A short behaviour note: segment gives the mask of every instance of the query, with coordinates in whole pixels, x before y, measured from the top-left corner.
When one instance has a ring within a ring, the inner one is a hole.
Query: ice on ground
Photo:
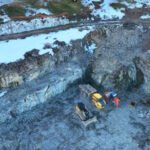
[[[4,92],[0,92],[0,97],[2,97],[8,92],[6,91],[2,91]]]
[[[150,14],[146,14],[144,15],[143,15],[139,18],[144,19],[150,19]]]
[[[54,43],[56,41],[64,42],[69,45],[69,43],[70,45],[72,40],[75,40],[84,38],[89,32],[93,30],[93,27],[91,26],[87,28],[89,29],[82,29],[82,31],[78,30],[81,28],[73,28],[56,32],[51,33],[47,34],[37,35],[39,36],[33,36],[23,39],[19,39],[7,41],[1,41],[0,44],[0,63],[7,63],[15,61],[19,59],[23,59],[25,53],[33,49],[38,49],[40,50],[40,54],[43,54],[49,52],[52,56],[53,54],[52,48],[56,46]],[[47,43],[52,47],[47,49],[44,48]]]
[[[14,1],[12,0],[0,0],[0,6],[11,3]]]

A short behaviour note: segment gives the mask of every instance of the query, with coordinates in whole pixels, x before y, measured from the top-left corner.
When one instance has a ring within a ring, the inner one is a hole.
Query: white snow
[[[7,14],[6,14],[4,10],[1,9],[2,14],[0,16],[0,20],[1,18],[3,23],[4,23],[8,21],[10,21],[10,19]]]
[[[11,3],[14,1],[12,0],[0,0],[0,6]]]
[[[53,14],[47,9],[41,8],[40,9],[28,8],[26,14],[24,15],[28,16],[32,16],[38,14],[42,14],[49,15]]]
[[[39,52],[40,55],[42,55],[46,53],[48,53],[52,55],[53,57],[54,53],[52,48],[47,48],[49,49],[44,49]]]
[[[146,14],[144,15],[143,15],[139,18],[144,19],[150,19],[150,14]]]
[[[92,45],[85,46],[85,51],[86,51],[92,54],[94,53],[94,51],[97,47],[95,43],[90,44]]]
[[[98,16],[102,19],[104,20],[111,19],[116,19],[116,18],[120,19],[125,15],[123,11],[124,11],[123,7],[122,9],[115,9],[109,5],[112,3],[116,3],[119,1],[115,0],[103,0],[105,1],[101,4],[100,5],[100,9],[96,9],[93,7],[95,7],[92,2],[92,0],[83,0],[82,3],[84,6],[89,6],[91,10],[92,9],[93,9],[92,14],[92,15],[97,16]]]
[[[60,17],[56,17],[58,18],[50,18],[38,19],[34,19],[29,22],[27,21],[10,21],[4,24],[1,24],[0,27],[0,35],[10,34],[15,33],[19,33],[21,32],[34,30],[43,28],[52,27],[60,25],[65,25],[67,24],[77,22],[75,21],[69,21],[69,19]]]
[[[10,17],[9,19],[8,15],[1,15],[0,18],[3,19],[3,23],[8,22],[6,21],[10,21]]]
[[[104,0],[102,3],[102,0],[82,0],[82,4],[87,7],[89,7],[92,11],[92,15],[100,17],[102,20],[115,19],[122,19],[125,14],[125,12],[124,14],[125,8],[115,9],[109,4],[114,3],[118,3],[126,5],[127,7],[131,9],[138,8],[142,8],[143,6],[146,7],[150,7],[150,0],[134,0],[134,2],[130,3],[125,0],[119,1],[121,0]],[[99,9],[96,9],[93,3],[93,1],[101,2],[100,7]]]
[[[8,92],[6,91],[2,91],[4,92],[0,92],[0,97],[2,97]]]
[[[26,52],[31,50],[34,49],[38,49],[40,50],[40,54],[43,54],[49,52],[52,56],[53,54],[52,47],[55,47],[54,43],[56,40],[65,42],[67,44],[71,44],[71,41],[74,40],[81,39],[87,34],[94,29],[92,28],[94,27],[88,27],[88,29],[82,29],[82,31],[79,31],[80,28],[73,28],[66,30],[64,30],[47,34],[43,34],[36,36],[29,37],[24,39],[11,40],[7,42],[5,41],[1,41],[0,44],[0,63],[7,63],[15,61],[19,59],[23,59]],[[45,44],[47,44],[51,45],[52,48],[46,49],[44,49]]]
[[[134,2],[130,3],[127,2],[127,1],[123,1],[120,3],[125,4],[127,7],[131,9],[134,9],[134,8],[142,8],[144,6],[144,7],[150,7],[150,0],[134,0]],[[144,5],[145,5],[145,6]]]

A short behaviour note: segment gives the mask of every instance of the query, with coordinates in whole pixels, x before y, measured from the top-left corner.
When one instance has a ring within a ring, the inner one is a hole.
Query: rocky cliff
[[[38,50],[33,50],[25,54],[25,59],[13,63],[7,64],[0,64],[0,88],[11,88],[6,95],[0,98],[3,105],[0,106],[2,111],[0,119],[2,123],[4,121],[8,118],[11,118],[18,114],[28,110],[40,103],[42,103],[60,93],[66,90],[69,85],[80,79],[86,79],[85,82],[91,81],[96,84],[96,85],[105,89],[114,89],[120,91],[125,91],[134,89],[138,89],[142,90],[145,95],[148,95],[150,91],[150,87],[149,83],[150,79],[149,73],[150,67],[150,54],[149,49],[146,50],[144,44],[148,37],[149,29],[145,30],[138,26],[135,26],[135,28],[128,28],[122,25],[111,25],[107,26],[96,26],[94,31],[88,34],[84,39],[80,40],[72,41],[72,45],[66,45],[65,43],[57,41],[57,48],[53,49],[54,53],[54,57],[49,54],[39,55]],[[90,46],[91,43],[95,43],[97,48],[95,50],[92,54],[91,51],[86,51],[86,47]],[[7,111],[4,107],[8,107]]]
[[[49,54],[39,55],[39,50],[33,50],[25,54],[25,59],[13,63],[0,65],[0,87],[3,92],[4,88],[7,92],[0,96],[0,149],[3,150],[53,150],[57,149],[64,150],[89,150],[93,149],[100,150],[127,149],[146,150],[150,149],[149,138],[150,131],[149,124],[150,113],[149,110],[150,103],[149,99],[150,85],[150,53],[148,41],[150,33],[150,29],[142,29],[137,26],[131,28],[121,25],[106,25],[102,26],[96,26],[94,31],[88,34],[84,39],[80,40],[72,41],[71,45],[66,45],[65,43],[57,41],[57,48],[53,48],[54,56]],[[121,96],[121,100],[119,108],[115,108],[110,104],[103,110],[97,110],[91,102],[90,111],[97,116],[98,122],[90,126],[86,130],[82,125],[78,117],[74,113],[74,108],[77,102],[85,100],[80,96],[77,85],[82,82],[91,83],[95,86],[102,87],[106,90],[111,89],[118,90]],[[94,51],[89,48],[93,42],[97,47]],[[105,144],[107,138],[107,144]]]
[[[144,49],[144,44],[145,40],[148,40],[148,36],[147,39],[145,33],[146,32],[150,33],[150,31],[143,31],[140,27],[135,27],[134,29],[123,27],[125,26],[115,26],[117,27],[112,27],[106,28],[105,36],[101,36],[100,32],[99,34],[100,29],[96,29],[98,30],[98,32],[96,31],[92,38],[96,43],[97,45],[97,49],[95,50],[94,57],[94,61],[92,65],[92,77],[95,82],[99,85],[101,85],[105,88],[118,88],[119,90],[123,89],[124,90],[128,90],[133,88],[137,88],[142,87],[145,91],[145,93],[149,93],[148,86],[149,77],[147,75],[150,62],[149,63],[150,54],[149,49],[145,50]]]

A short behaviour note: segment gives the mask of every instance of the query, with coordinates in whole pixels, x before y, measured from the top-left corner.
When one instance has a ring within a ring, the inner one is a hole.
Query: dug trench
[[[2,91],[7,90],[6,94],[0,98],[1,103],[0,106],[0,150],[56,150],[90,150],[94,149],[99,150],[134,150],[146,150],[150,149],[150,127],[149,125],[150,113],[149,109],[150,105],[149,95],[150,89],[150,51],[144,44],[149,37],[150,33],[150,29],[145,29],[140,26],[136,26],[132,28],[121,25],[104,25],[102,26],[95,26],[93,31],[81,40],[72,41],[71,45],[66,45],[65,43],[57,41],[57,48],[53,49],[54,57],[49,54],[39,55],[37,50],[33,50],[25,54],[25,59],[13,63],[0,65],[0,86]],[[97,110],[92,103],[89,104],[93,105],[92,113],[97,116],[98,121],[85,128],[78,117],[74,112],[74,108],[77,102],[82,101],[82,97],[78,88],[78,84],[86,83],[90,84],[96,88],[102,93],[107,90],[115,90],[118,94],[121,100],[118,108],[109,103],[103,110]],[[91,49],[93,42],[96,47]]]

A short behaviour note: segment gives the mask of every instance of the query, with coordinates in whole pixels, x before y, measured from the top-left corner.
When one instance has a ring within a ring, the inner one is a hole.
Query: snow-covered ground
[[[0,63],[7,63],[11,62],[24,58],[24,54],[28,51],[32,50],[33,49],[38,49],[40,50],[40,54],[45,54],[43,53],[49,52],[52,56],[53,54],[52,48],[44,49],[45,45],[48,44],[52,46],[50,47],[56,47],[56,45],[54,43],[56,40],[65,42],[67,44],[71,44],[71,42],[72,40],[81,39],[86,35],[93,30],[93,27],[88,27],[88,29],[82,29],[82,31],[79,30],[79,28],[72,28],[70,29],[57,32],[50,33],[48,34],[44,34],[36,36],[29,37],[25,39],[21,39],[6,41],[1,41],[0,44]]]
[[[91,14],[95,16],[99,16],[102,20],[115,19],[122,19],[125,15],[124,10],[125,12],[125,8],[121,8],[115,9],[110,5],[113,3],[118,3],[123,4],[128,8],[133,9],[135,8],[150,7],[150,0],[136,0],[132,3],[129,3],[125,0],[120,1],[118,0],[103,0],[105,1],[99,0],[94,0],[94,2],[102,2],[99,4],[99,8],[95,8],[95,5],[93,4],[93,0],[82,0],[82,4],[85,6],[89,7],[92,11],[92,13]]]
[[[117,1],[111,0],[106,0],[108,1],[104,1],[101,6],[102,6],[102,9],[96,10],[95,10],[91,13],[96,16],[99,15],[102,19],[106,20],[109,19],[113,19],[117,18],[120,19],[125,15],[123,11],[124,11],[123,7],[122,9],[115,9],[109,5],[112,3]]]
[[[121,0],[123,1],[117,0],[82,0],[81,2],[84,6],[89,7],[92,11],[91,15],[99,17],[103,20],[114,19],[122,19],[125,15],[124,10],[125,12],[125,8],[119,8],[115,9],[110,5],[113,3],[119,4],[118,3],[122,4],[128,8],[132,9],[137,8],[147,7],[150,8],[150,0],[135,0],[131,3],[130,1],[130,3],[126,0]],[[62,22],[62,19],[58,18],[49,18],[47,19],[34,19],[30,22],[22,21],[16,22],[10,21],[10,22],[5,24],[6,25],[6,29],[2,26],[0,26],[0,34],[8,34],[4,31],[7,30],[9,31],[7,32],[11,32],[15,33],[14,29],[11,28],[15,25],[18,30],[18,27],[21,28],[19,31],[23,31],[30,26],[30,28],[35,28],[34,25],[38,27],[37,28],[48,27],[54,26],[54,24],[58,25],[62,25],[65,21],[65,24],[69,22],[66,18]],[[44,14],[49,15],[53,14],[47,9],[43,8],[38,9],[32,8],[28,7],[30,8],[26,8],[26,12],[25,14],[26,16],[30,16],[38,14]],[[0,6],[6,4],[13,2],[13,0],[0,0]],[[9,18],[7,15],[3,15],[5,16],[0,16],[0,18],[4,19],[4,23],[5,22],[9,21]],[[99,8],[96,8],[93,2],[98,2],[99,4]],[[29,25],[30,23],[31,25],[31,26]],[[42,25],[39,25],[40,24]]]
[[[18,33],[26,31],[30,31],[43,28],[52,27],[60,25],[65,25],[67,24],[77,22],[75,21],[69,21],[69,19],[60,17],[56,17],[58,18],[50,18],[38,19],[34,19],[30,21],[10,21],[4,24],[1,24],[0,27],[0,35],[10,34],[14,33]]]
[[[0,16],[1,19],[3,19],[4,24],[0,24],[0,35],[10,34],[14,33],[18,33],[28,31],[44,28],[58,26],[60,25],[64,25],[77,22],[77,20],[71,21],[65,17],[47,18],[42,19],[38,18],[37,19],[33,19],[30,21],[10,21],[10,19],[7,15],[7,14],[2,15],[4,16]],[[94,0],[96,2],[102,2],[100,3],[99,4],[99,8],[95,8],[95,5],[93,4],[93,0],[83,0],[81,2],[84,6],[88,7],[93,11],[90,13],[94,16],[100,17],[102,20],[121,19],[125,16],[125,8],[121,8],[115,9],[111,6],[112,3],[116,3],[125,4],[123,5],[129,8],[140,8],[144,6],[145,7],[150,7],[150,0],[136,0],[132,3],[128,3],[128,2],[124,0],[120,1],[116,0],[103,0],[105,1],[99,0]],[[53,14],[47,9],[40,8],[42,9],[40,9],[26,8],[26,13],[25,15],[27,16],[39,14],[39,13],[48,15]],[[0,0],[1,3],[10,2],[11,0],[10,1],[6,1]],[[88,20],[88,16],[86,19]]]
[[[117,18],[120,19],[125,15],[123,11],[124,11],[123,7],[122,9],[115,9],[109,5],[112,3],[116,3],[119,1],[115,0],[104,0],[104,2],[100,4],[100,8],[99,9],[95,9],[95,7],[92,1],[93,0],[83,0],[82,3],[83,5],[88,6],[89,6],[90,9],[92,9],[92,15],[97,16],[98,16],[102,19],[105,20],[109,19],[113,19]],[[100,0],[94,0],[98,2]]]
[[[127,7],[131,9],[138,8],[142,8],[143,6],[146,7],[150,7],[150,0],[134,0],[134,2],[133,3],[129,3],[126,1],[122,1],[121,3],[126,5]]]

